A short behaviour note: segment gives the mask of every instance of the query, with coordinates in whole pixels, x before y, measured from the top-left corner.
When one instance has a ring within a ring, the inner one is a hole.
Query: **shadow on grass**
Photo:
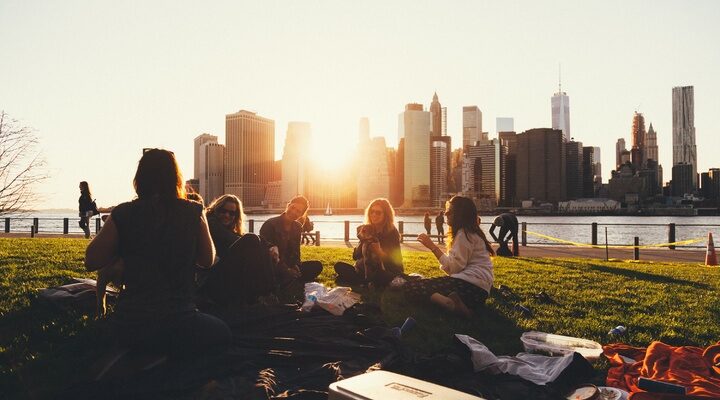
[[[571,262],[559,260],[555,261],[543,259],[532,259],[532,262],[539,264],[551,265],[557,267],[563,267],[583,271],[594,271],[623,276],[634,279],[642,280],[650,282],[668,284],[674,284],[694,287],[704,289],[709,289],[712,287],[705,283],[681,279],[655,274],[623,268],[594,264],[588,264],[582,267],[574,265]]]

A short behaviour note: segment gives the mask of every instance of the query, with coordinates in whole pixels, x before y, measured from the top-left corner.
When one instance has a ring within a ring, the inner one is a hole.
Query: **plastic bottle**
[[[624,335],[626,332],[627,328],[621,325],[619,325],[614,328],[611,329],[608,333],[608,335],[613,335],[617,336]]]

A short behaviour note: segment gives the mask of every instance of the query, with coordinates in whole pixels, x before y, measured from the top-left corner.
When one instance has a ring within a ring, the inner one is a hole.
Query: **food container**
[[[552,355],[564,355],[573,352],[577,352],[590,361],[594,361],[598,359],[602,353],[602,346],[597,342],[585,339],[533,331],[522,333],[521,338],[525,351],[532,353],[546,353]]]

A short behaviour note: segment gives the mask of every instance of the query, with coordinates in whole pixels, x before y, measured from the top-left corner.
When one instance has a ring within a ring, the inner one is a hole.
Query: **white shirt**
[[[483,239],[478,235],[474,233],[466,235],[464,230],[461,229],[455,236],[452,246],[447,254],[443,254],[439,259],[440,263],[440,269],[453,278],[461,279],[483,289],[489,293],[494,279],[493,272],[493,265]]]

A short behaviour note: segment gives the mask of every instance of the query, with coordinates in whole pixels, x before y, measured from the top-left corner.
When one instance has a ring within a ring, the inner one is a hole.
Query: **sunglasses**
[[[382,215],[385,213],[382,210],[372,209],[367,212],[371,215]]]
[[[218,215],[219,214],[227,214],[234,217],[235,216],[238,214],[237,211],[233,210],[228,210],[224,208],[221,208],[217,210]]]

